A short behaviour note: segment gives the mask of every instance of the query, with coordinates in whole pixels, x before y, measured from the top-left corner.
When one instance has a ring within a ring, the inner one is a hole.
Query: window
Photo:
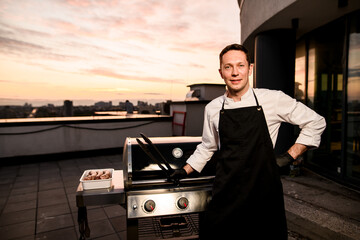
[[[319,28],[307,34],[297,44],[296,56],[295,85],[296,98],[309,106],[325,118],[328,126],[322,136],[320,148],[308,152],[306,158],[306,166],[348,183],[359,184],[360,180],[360,16],[360,12],[358,11]],[[301,91],[305,92],[304,96]]]
[[[346,176],[352,179],[355,178],[360,180],[360,19],[359,15],[354,15],[350,18],[349,37],[348,69],[347,76],[348,74],[347,89],[347,129],[346,133],[347,137],[346,141],[347,145],[346,154]]]

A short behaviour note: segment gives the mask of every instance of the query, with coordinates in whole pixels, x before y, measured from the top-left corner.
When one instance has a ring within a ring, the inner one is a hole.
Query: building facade
[[[326,118],[327,127],[322,136],[322,141],[319,148],[308,152],[305,157],[305,165],[309,168],[339,182],[355,187],[360,189],[360,0],[274,0],[270,1],[262,0],[239,0],[241,28],[241,42],[249,49],[255,65],[254,76],[254,86],[281,90],[307,105]],[[297,129],[285,125],[280,131],[278,148],[282,151],[287,148],[291,138],[295,138]]]

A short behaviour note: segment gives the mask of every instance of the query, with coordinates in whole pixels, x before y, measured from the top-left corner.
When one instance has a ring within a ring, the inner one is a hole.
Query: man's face
[[[251,67],[246,59],[246,55],[244,52],[237,50],[231,50],[225,53],[222,58],[222,62],[219,71],[221,76],[224,80],[230,94],[234,96],[240,94],[241,96],[247,91],[249,87],[249,83],[248,79],[251,74],[252,70],[252,65]]]

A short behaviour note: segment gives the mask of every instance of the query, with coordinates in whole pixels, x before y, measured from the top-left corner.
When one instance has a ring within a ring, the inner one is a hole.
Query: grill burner
[[[138,240],[146,240],[169,239],[197,239],[199,234],[199,214],[187,214],[185,215],[179,215],[171,217],[163,217],[143,218],[138,220]]]

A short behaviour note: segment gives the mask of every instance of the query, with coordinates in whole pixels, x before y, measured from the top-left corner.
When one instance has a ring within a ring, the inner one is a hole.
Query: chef
[[[220,67],[219,72],[227,87],[225,94],[213,100],[206,106],[204,121],[202,140],[183,168],[175,171],[173,178],[182,178],[194,171],[200,172],[216,151],[217,158],[216,174],[213,187],[213,195],[208,210],[201,221],[200,234],[200,239],[287,239],[287,231],[282,186],[279,174],[279,166],[285,166],[291,163],[310,148],[315,148],[319,146],[322,133],[326,125],[324,118],[306,106],[280,91],[264,89],[252,89],[249,84],[249,77],[252,72],[247,49],[240,44],[233,44],[224,48],[220,54]],[[287,152],[276,158],[273,149],[275,145],[279,128],[282,122],[287,122],[300,127],[301,131],[295,143]]]

